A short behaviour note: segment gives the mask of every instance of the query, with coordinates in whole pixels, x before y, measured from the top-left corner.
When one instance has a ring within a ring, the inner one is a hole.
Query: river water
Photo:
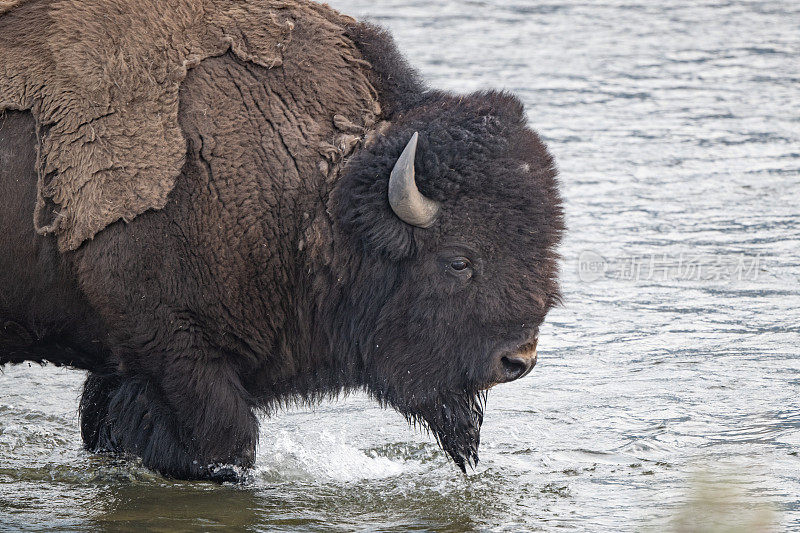
[[[63,369],[17,366],[0,375],[0,531],[225,530],[271,531],[546,530],[689,531],[697,518],[727,520],[748,530],[800,529],[800,59],[800,3],[793,0],[755,1],[506,0],[476,1],[335,0],[332,5],[344,12],[374,20],[391,28],[404,52],[434,86],[462,92],[492,87],[511,89],[525,99],[531,124],[542,134],[559,161],[570,233],[562,247],[564,306],[553,311],[541,333],[539,366],[526,379],[491,390],[483,433],[480,466],[465,477],[450,464],[428,436],[412,431],[398,414],[380,409],[361,395],[264,419],[258,461],[251,483],[238,487],[167,481],[131,463],[81,451],[76,410],[83,374]]]

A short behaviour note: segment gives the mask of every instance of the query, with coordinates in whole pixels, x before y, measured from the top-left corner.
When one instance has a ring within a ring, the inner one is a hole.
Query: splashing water
[[[403,473],[410,473],[415,469],[419,470],[420,465],[413,460],[393,459],[380,455],[374,450],[362,450],[350,443],[346,434],[326,431],[301,436],[283,430],[259,446],[258,454],[259,459],[255,469],[256,477],[265,482],[288,480],[350,482],[388,478]]]

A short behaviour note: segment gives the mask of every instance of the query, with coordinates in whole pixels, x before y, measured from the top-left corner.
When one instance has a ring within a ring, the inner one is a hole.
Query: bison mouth
[[[474,469],[478,463],[478,450],[480,442],[480,430],[487,398],[487,391],[480,391],[474,394],[462,394],[443,397],[423,406],[407,416],[412,422],[421,421],[433,433],[439,445],[452,459],[457,466],[465,473],[467,464]]]

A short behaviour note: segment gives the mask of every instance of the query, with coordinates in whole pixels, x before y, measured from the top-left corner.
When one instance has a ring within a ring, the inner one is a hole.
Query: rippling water
[[[131,463],[82,452],[77,427],[77,402],[83,375],[68,370],[22,366],[5,369],[0,385],[0,530],[202,530],[237,528],[253,531],[296,530],[624,530],[661,529],[684,511],[696,473],[725,472],[743,493],[733,514],[768,505],[777,528],[800,528],[800,207],[800,4],[794,1],[457,1],[335,0],[334,8],[390,26],[405,53],[434,86],[462,91],[496,86],[513,90],[525,100],[532,125],[544,136],[560,164],[570,232],[563,247],[565,306],[552,312],[542,333],[539,366],[528,378],[492,390],[485,422],[480,467],[465,478],[455,470],[427,436],[413,433],[398,414],[380,410],[360,395],[314,409],[284,413],[263,422],[258,462],[251,484],[241,487],[169,482]]]

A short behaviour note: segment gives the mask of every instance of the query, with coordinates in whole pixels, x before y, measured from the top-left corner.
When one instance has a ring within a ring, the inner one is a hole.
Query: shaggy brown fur
[[[460,468],[476,463],[486,388],[521,376],[532,367],[539,326],[558,297],[556,246],[564,228],[553,160],[538,136],[527,127],[522,104],[514,95],[492,91],[458,95],[428,89],[398,52],[389,35],[377,27],[352,21],[312,3],[253,0],[238,2],[95,0],[91,2],[28,0],[0,17],[1,82],[17,99],[0,120],[0,328],[0,366],[32,359],[89,369],[80,407],[82,437],[88,449],[132,453],[149,467],[174,478],[234,480],[253,463],[259,431],[256,415],[296,401],[311,402],[346,391],[362,390],[430,430]],[[414,163],[419,191],[441,207],[434,225],[426,229],[406,224],[388,202],[389,175],[415,132],[420,140]],[[171,188],[162,209],[148,209],[128,222],[100,223],[104,210],[145,203],[145,194],[165,185]],[[43,209],[60,214],[54,233],[37,235],[30,215],[36,196],[60,201],[55,186],[76,194]],[[201,60],[197,53],[213,36],[213,54]],[[94,54],[109,60],[107,71],[88,59]],[[168,173],[181,167],[172,187]],[[151,14],[144,22],[133,13]],[[30,59],[31,71],[19,68]]]
[[[292,153],[313,146],[319,155],[317,165],[325,172],[356,144],[358,135],[371,126],[379,110],[359,51],[345,35],[345,27],[355,21],[324,6],[300,0],[272,0],[258,3],[227,0],[104,0],[100,2],[31,0],[12,7],[15,2],[0,4],[0,12],[8,11],[0,20],[0,110],[32,110],[36,120],[40,143],[35,229],[41,234],[56,233],[61,251],[74,250],[115,220],[129,221],[149,209],[163,208],[185,161],[186,143],[178,122],[179,88],[187,73],[205,59],[222,55],[230,50],[238,60],[269,68],[286,67],[271,78],[264,113],[273,131],[261,131],[264,143],[277,143],[287,161]],[[202,135],[209,143],[223,135],[236,135],[241,124],[231,124],[218,107],[200,109],[205,118]],[[282,124],[303,116],[302,133],[284,131]],[[352,125],[344,138],[335,137],[334,114],[338,125]],[[313,101],[303,102],[285,93],[313,94]],[[286,69],[297,73],[296,86],[287,83]],[[206,152],[224,149],[208,145]],[[214,153],[222,158],[236,154]]]

